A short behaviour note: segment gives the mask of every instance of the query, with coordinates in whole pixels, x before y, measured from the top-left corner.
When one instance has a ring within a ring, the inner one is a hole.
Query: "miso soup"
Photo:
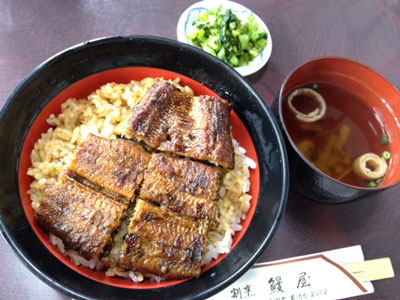
[[[291,98],[292,107],[295,106],[296,110],[302,113],[298,115],[289,107],[288,97],[291,93],[287,94],[283,103],[283,115],[286,128],[292,140],[300,152],[316,167],[329,176],[344,183],[364,187],[376,187],[383,179],[366,180],[359,177],[353,169],[353,162],[360,156],[369,152],[374,153],[380,157],[383,153],[387,156],[390,151],[390,141],[386,130],[378,112],[371,108],[361,99],[350,91],[338,86],[322,82],[318,82],[300,88],[312,89],[323,97],[326,106],[323,117],[316,121],[299,120],[299,115],[308,115],[320,104],[307,95],[302,94]],[[385,157],[388,168],[391,158]],[[368,169],[375,166],[365,165]]]

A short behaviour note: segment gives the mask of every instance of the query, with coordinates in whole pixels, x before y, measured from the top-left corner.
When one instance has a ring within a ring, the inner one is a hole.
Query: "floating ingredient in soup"
[[[310,160],[314,160],[315,158],[315,144],[310,140],[302,140],[297,146],[299,150],[306,158]]]
[[[288,99],[288,105],[291,110],[299,121],[308,123],[315,122],[323,118],[325,114],[326,110],[326,105],[325,101],[321,95],[317,92],[312,89],[306,88],[295,89],[289,96]],[[299,103],[304,109],[300,110],[296,107],[295,101],[297,102],[302,101]],[[304,110],[309,110],[305,112]]]
[[[389,143],[388,137],[386,135],[382,135],[381,138],[381,142],[384,146],[385,145]]]
[[[390,165],[390,141],[378,112],[369,107],[366,103],[355,94],[341,87],[323,82],[317,82],[294,90],[288,94],[282,108],[285,125],[292,140],[298,149],[310,163],[327,175],[346,184],[364,187],[376,187],[382,182],[382,178]],[[360,157],[372,157],[365,154],[372,154],[374,163],[369,159],[361,161]],[[371,176],[365,176],[366,172]],[[314,115],[319,117],[313,119]]]
[[[385,159],[373,153],[366,153],[357,158],[353,163],[353,170],[356,175],[365,180],[375,180],[384,176],[387,170],[387,165]]]
[[[391,155],[389,151],[384,151],[382,154],[382,158],[386,160],[389,160],[391,157]]]
[[[324,172],[335,178],[339,180],[347,175],[351,170],[349,171],[351,167],[351,158],[349,154],[343,149],[349,137],[351,130],[349,126],[345,124],[340,127],[340,131],[338,133],[334,132],[330,133],[327,139],[327,141],[324,147],[322,147],[315,161],[315,165]]]

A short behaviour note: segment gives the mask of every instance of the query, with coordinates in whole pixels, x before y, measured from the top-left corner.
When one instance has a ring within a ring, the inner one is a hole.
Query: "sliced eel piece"
[[[125,129],[123,134],[127,137],[142,141],[152,148],[199,160],[207,161],[216,165],[232,169],[234,165],[234,154],[230,131],[230,104],[225,100],[215,97],[206,96],[192,97],[180,91],[168,82],[156,82],[135,108],[132,114],[124,123]]]
[[[164,207],[160,207],[138,198],[136,205],[135,210],[128,229],[128,234],[122,247],[119,265],[123,268],[138,271],[144,274],[150,274],[161,276],[166,279],[175,279],[191,277],[199,277],[206,253],[207,233],[209,224],[208,220],[203,219],[195,221],[182,217],[178,216]]]
[[[151,156],[146,152],[128,141],[120,139],[115,140],[102,138],[92,134],[90,134],[85,142],[80,145],[75,154],[75,158],[69,166],[69,170],[68,175],[81,182],[91,187],[104,193],[108,196],[115,198],[126,204],[134,198],[135,192],[138,188],[143,178],[143,175]]]
[[[56,184],[47,191],[34,217],[35,221],[45,230],[52,233],[64,241],[65,245],[79,252],[79,254],[87,259],[91,259],[97,256],[103,252],[105,246],[111,242],[111,234],[120,224],[123,213],[127,206],[103,195],[67,177],[63,177],[60,182]]]
[[[176,212],[182,215],[195,218],[211,218],[218,190],[220,183],[220,175],[216,168],[197,162],[182,158],[177,158],[160,154],[153,154],[144,177],[139,197],[143,199],[159,203]]]

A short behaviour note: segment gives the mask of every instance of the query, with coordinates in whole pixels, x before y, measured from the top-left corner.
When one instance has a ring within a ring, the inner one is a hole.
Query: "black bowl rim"
[[[322,56],[320,57],[316,57],[303,63],[299,65],[292,71],[288,74],[283,82],[279,91],[278,98],[278,106],[279,118],[283,129],[283,133],[287,138],[295,152],[301,157],[302,161],[308,165],[312,169],[325,178],[336,184],[352,189],[367,192],[377,192],[385,190],[399,183],[400,181],[395,182],[383,187],[378,186],[374,188],[354,186],[337,180],[329,176],[321,171],[308,161],[303,155],[296,147],[287,130],[285,123],[283,119],[282,105],[283,99],[283,91],[287,83],[294,73],[306,65],[313,62],[321,60],[337,59],[349,62],[350,63],[358,65],[364,68],[382,78],[389,85],[400,95],[399,90],[388,80],[380,73],[368,66],[356,60],[350,59],[345,57],[335,56]]]
[[[287,153],[283,137],[277,122],[264,101],[257,91],[253,88],[251,84],[235,70],[213,56],[193,46],[163,37],[144,35],[117,35],[103,37],[90,40],[74,45],[59,52],[47,59],[32,70],[12,92],[3,106],[0,112],[0,124],[1,124],[14,100],[15,95],[39,73],[40,71],[71,53],[78,52],[86,47],[107,42],[138,39],[156,41],[169,44],[197,52],[206,57],[219,67],[223,68],[228,72],[232,74],[249,90],[253,93],[257,102],[262,108],[263,114],[267,116],[276,135],[282,168],[282,178],[281,197],[274,221],[268,234],[264,238],[258,249],[247,262],[242,265],[240,269],[218,285],[210,288],[196,295],[191,299],[203,299],[217,293],[242,276],[257,260],[261,255],[274,235],[283,216],[287,201],[289,189],[289,169]],[[15,252],[19,260],[37,277],[50,286],[63,293],[72,297],[83,299],[95,299],[82,294],[80,292],[68,287],[61,282],[56,281],[39,269],[26,258],[24,252],[20,250],[5,224],[0,213],[0,230],[10,248]],[[17,165],[19,165],[19,154],[18,159]],[[162,288],[154,290],[160,290],[162,293]],[[20,198],[19,193],[16,197]],[[26,132],[23,141],[26,138]],[[260,179],[262,175],[260,171]],[[33,120],[38,116],[36,115]]]

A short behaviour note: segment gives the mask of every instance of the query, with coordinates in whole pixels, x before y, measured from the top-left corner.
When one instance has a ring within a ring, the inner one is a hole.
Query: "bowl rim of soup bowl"
[[[287,129],[283,116],[282,108],[284,99],[289,92],[283,93],[288,83],[296,73],[309,65],[322,61],[341,61],[360,68],[367,72],[372,76],[378,77],[386,83],[393,91],[396,94],[400,97],[400,91],[387,79],[380,73],[365,64],[353,59],[337,56],[320,56],[307,61],[299,65],[287,75],[279,90],[278,99],[278,108],[279,120],[282,126],[283,132],[290,144],[292,148],[301,158],[304,163],[309,167],[322,176],[340,185],[350,188],[366,192],[373,191],[380,191],[392,187],[400,182],[400,173],[397,179],[387,184],[382,185],[382,183],[375,187],[365,187],[349,184],[338,180],[321,171],[321,170],[313,165],[299,150],[293,141]],[[373,94],[377,96],[373,89],[363,86],[366,88]],[[387,132],[392,133],[396,129],[390,129],[387,127]],[[389,169],[396,166],[389,165]],[[346,74],[347,70],[342,72],[342,74]],[[366,102],[369,107],[371,107],[370,103]],[[398,128],[399,132],[398,134],[400,137],[400,128]],[[400,166],[400,162],[396,164]],[[391,145],[394,145],[393,140]]]

